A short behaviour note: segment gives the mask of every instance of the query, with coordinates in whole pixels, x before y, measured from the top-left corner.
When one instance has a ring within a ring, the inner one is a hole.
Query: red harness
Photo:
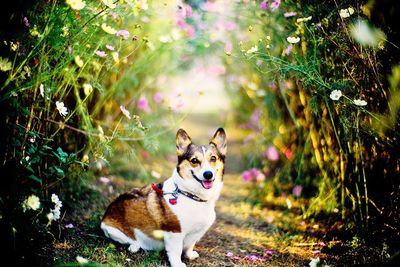
[[[154,190],[161,198],[164,194],[163,190],[159,188],[156,184],[152,183],[151,185],[153,190]]]

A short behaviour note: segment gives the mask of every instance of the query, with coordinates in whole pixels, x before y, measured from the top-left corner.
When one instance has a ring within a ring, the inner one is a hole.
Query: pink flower
[[[249,124],[250,128],[252,128],[256,130],[259,130],[261,115],[262,117],[262,113],[261,109],[257,108],[258,109],[255,109],[251,116],[249,120]]]
[[[179,16],[177,19],[177,22],[176,23],[179,28],[182,29],[186,28],[186,24],[187,25],[184,19],[185,18],[183,18]]]
[[[260,5],[260,7],[262,10],[266,10],[268,8],[268,4],[266,0],[263,0]]]
[[[278,87],[277,88],[277,84],[272,82],[272,83],[269,84],[269,86],[271,90],[272,91],[276,91]]]
[[[254,255],[246,255],[244,259],[248,261],[257,261],[258,259],[258,257]]]
[[[70,224],[65,225],[65,228],[72,229],[70,228],[74,228],[74,226],[71,222]]]
[[[186,17],[191,17],[193,13],[192,7],[189,5],[185,5],[185,13]]]
[[[268,248],[265,252],[266,255],[271,255],[275,253],[273,250],[269,249]]]
[[[241,176],[242,176],[242,179],[246,182],[250,182],[252,180],[253,176],[251,172],[249,171],[244,171]]]
[[[265,180],[266,177],[265,174],[261,172],[260,171],[256,177],[256,180],[260,182],[266,181]]]
[[[151,110],[149,106],[148,101],[146,97],[142,96],[143,97],[140,97],[137,103],[137,107],[138,109],[146,112],[150,112]]]
[[[125,116],[130,120],[131,118],[130,113],[125,107],[121,105],[120,108],[120,109],[124,116]]]
[[[256,63],[256,67],[257,65],[258,67],[262,65],[263,61],[264,60],[258,59],[257,59]]]
[[[115,50],[113,46],[108,44],[107,43],[106,47],[108,50],[113,51]]]
[[[187,27],[185,27],[184,31],[187,37],[192,38],[195,36],[195,30],[193,26],[187,25]]]
[[[291,44],[285,49],[285,53],[287,57],[291,52],[293,48],[292,44]]]
[[[228,251],[226,255],[228,257],[233,257],[234,254],[232,252]]]
[[[217,10],[217,5],[213,2],[208,1],[204,3],[201,8],[205,11],[208,12],[216,12]]]
[[[95,53],[96,55],[103,58],[107,56],[107,55],[104,51],[100,50],[96,50]]]
[[[29,21],[27,17],[23,17],[23,22],[26,27],[30,27],[30,25]]]
[[[104,184],[108,184],[110,181],[110,179],[106,177],[103,176],[99,178],[99,181]]]
[[[298,197],[301,195],[303,187],[299,185],[296,185],[292,190],[292,192],[293,196]]]
[[[280,6],[281,2],[281,0],[275,0],[271,5],[271,10],[275,10],[276,9]]]
[[[232,54],[233,46],[231,42],[229,41],[225,44],[224,48],[224,52],[228,55],[231,55]]]
[[[119,37],[121,37],[125,40],[129,38],[130,33],[126,30],[120,30],[116,32],[116,36]]]
[[[118,19],[118,14],[112,11],[109,11],[109,15],[111,16],[114,21]]]
[[[234,22],[230,21],[226,21],[224,24],[224,26],[227,31],[231,31],[236,29],[237,28],[237,24]]]
[[[269,146],[267,149],[266,154],[267,158],[272,161],[275,161],[279,159],[279,154],[277,150],[274,146]]]
[[[292,17],[297,15],[297,13],[295,12],[285,12],[284,15],[284,17]]]
[[[257,168],[252,168],[250,171],[250,172],[252,176],[252,178],[254,178],[258,176],[260,172]]]
[[[207,73],[213,75],[215,75],[216,76],[225,74],[226,71],[225,66],[221,65],[211,65],[213,66],[209,66],[206,70]]]
[[[163,99],[163,95],[159,92],[158,92],[154,94],[153,99],[156,104],[157,102],[157,104],[162,102],[164,98]]]

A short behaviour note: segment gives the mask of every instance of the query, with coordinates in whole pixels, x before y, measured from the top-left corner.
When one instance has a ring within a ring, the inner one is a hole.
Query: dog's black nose
[[[212,179],[213,175],[214,174],[210,171],[206,171],[203,173],[203,177],[208,180]]]

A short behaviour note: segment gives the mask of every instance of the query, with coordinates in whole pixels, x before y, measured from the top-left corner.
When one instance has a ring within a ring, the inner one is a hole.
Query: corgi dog
[[[200,255],[194,249],[195,245],[212,225],[216,217],[215,205],[223,186],[224,165],[227,148],[227,141],[225,131],[220,127],[215,133],[208,145],[195,145],[185,130],[179,129],[176,135],[176,149],[178,162],[171,177],[162,183],[148,185],[141,188],[135,188],[128,192],[121,195],[109,205],[102,219],[101,228],[106,236],[120,243],[128,245],[128,250],[135,253],[141,248],[145,250],[166,250],[171,267],[183,267],[187,265],[182,262],[181,254],[190,260],[196,259]]]

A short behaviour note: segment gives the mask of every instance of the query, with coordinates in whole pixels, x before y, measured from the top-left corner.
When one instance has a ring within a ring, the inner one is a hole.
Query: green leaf
[[[57,176],[64,177],[65,177],[65,175],[64,171],[60,168],[56,166],[54,166],[55,171]]]
[[[38,177],[32,174],[33,175],[28,176],[28,178],[29,178],[40,183],[42,183],[42,180]]]

